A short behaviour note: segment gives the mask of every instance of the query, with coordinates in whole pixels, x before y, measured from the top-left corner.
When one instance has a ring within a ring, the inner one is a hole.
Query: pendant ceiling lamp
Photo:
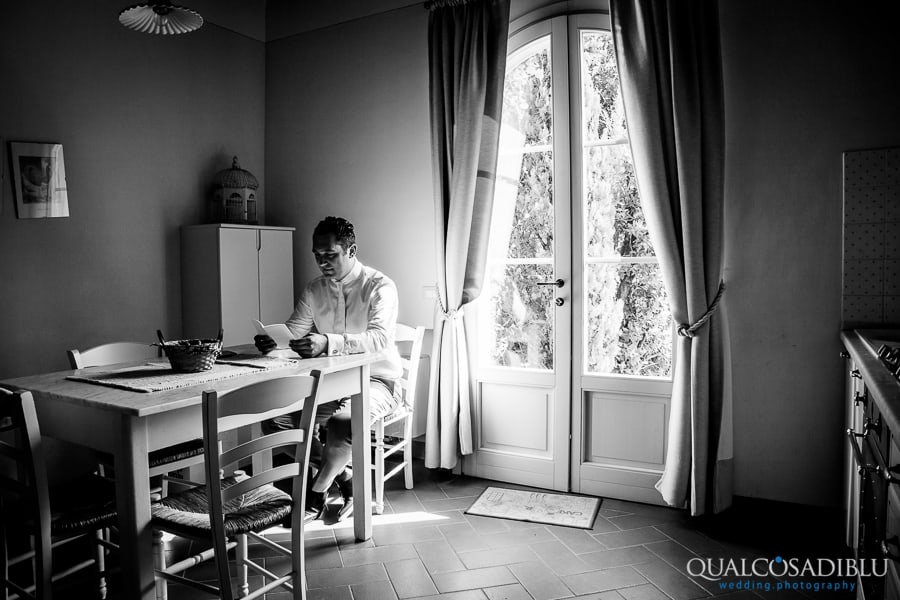
[[[146,33],[169,35],[185,33],[197,30],[203,25],[204,19],[199,13],[184,7],[173,5],[169,2],[154,2],[152,3],[132,6],[120,11],[119,20],[122,25],[134,30]]]

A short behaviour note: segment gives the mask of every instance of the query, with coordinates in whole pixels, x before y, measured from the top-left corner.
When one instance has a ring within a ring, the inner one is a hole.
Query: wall
[[[727,148],[726,181],[726,243],[728,292],[734,362],[735,492],[740,495],[820,505],[838,505],[842,448],[842,391],[845,363],[840,359],[842,182],[841,153],[846,150],[884,147],[900,143],[900,82],[895,74],[900,42],[894,30],[900,10],[886,1],[872,0],[850,6],[835,1],[792,0],[772,3],[720,2],[726,101]]]
[[[181,334],[180,279],[178,227],[205,221],[209,184],[216,171],[229,167],[233,153],[264,182],[263,156],[265,47],[250,31],[234,31],[209,20],[197,33],[169,37],[145,35],[123,28],[116,19],[124,3],[110,0],[75,3],[38,0],[6,4],[0,26],[0,137],[5,141],[52,141],[64,144],[70,218],[17,220],[7,157],[2,162],[0,217],[0,377],[11,377],[66,368],[65,350],[123,338],[153,341],[157,327],[173,338]]]
[[[314,3],[307,4],[305,13],[277,1],[270,4],[269,23],[285,9],[297,19],[277,18],[282,36],[292,24],[299,32],[267,43],[266,110],[266,167],[269,216],[280,225],[296,226],[295,288],[319,274],[312,258],[310,237],[315,224],[328,214],[346,217],[356,225],[361,260],[387,273],[397,284],[400,295],[400,321],[431,327],[434,301],[425,297],[423,288],[435,281],[434,215],[432,190],[427,71],[427,13],[420,4],[399,8],[306,32],[307,24],[333,18],[327,6],[318,12]]]

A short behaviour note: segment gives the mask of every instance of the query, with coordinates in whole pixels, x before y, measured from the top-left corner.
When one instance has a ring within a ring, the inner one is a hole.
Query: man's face
[[[339,280],[349,273],[353,266],[356,253],[356,245],[354,244],[345,249],[337,242],[335,235],[322,235],[313,237],[313,253],[317,264],[324,276]]]

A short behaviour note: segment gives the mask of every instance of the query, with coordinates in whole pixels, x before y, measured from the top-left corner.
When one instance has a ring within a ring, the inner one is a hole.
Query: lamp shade
[[[148,4],[131,6],[121,11],[119,15],[119,20],[122,25],[134,30],[146,33],[169,35],[189,32],[199,29],[204,23],[203,17],[199,13],[184,7],[173,5],[168,2],[157,2]]]

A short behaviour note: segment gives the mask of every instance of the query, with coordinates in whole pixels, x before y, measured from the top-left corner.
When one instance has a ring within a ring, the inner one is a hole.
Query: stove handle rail
[[[886,464],[880,452],[876,451],[871,454],[873,454],[878,464],[875,470],[884,480],[890,484],[900,484],[900,465],[897,465],[890,467]],[[859,434],[854,433],[854,435],[859,436]],[[861,450],[860,452],[859,458],[861,458]],[[900,555],[898,555],[898,559],[900,559]],[[866,433],[867,436],[868,431]]]
[[[857,433],[851,427],[845,431],[853,453],[857,471],[860,476],[868,472],[880,473],[882,468],[878,465],[873,465],[866,463],[861,450],[860,444],[857,438],[865,439],[868,435],[869,431],[867,430],[863,433]]]

